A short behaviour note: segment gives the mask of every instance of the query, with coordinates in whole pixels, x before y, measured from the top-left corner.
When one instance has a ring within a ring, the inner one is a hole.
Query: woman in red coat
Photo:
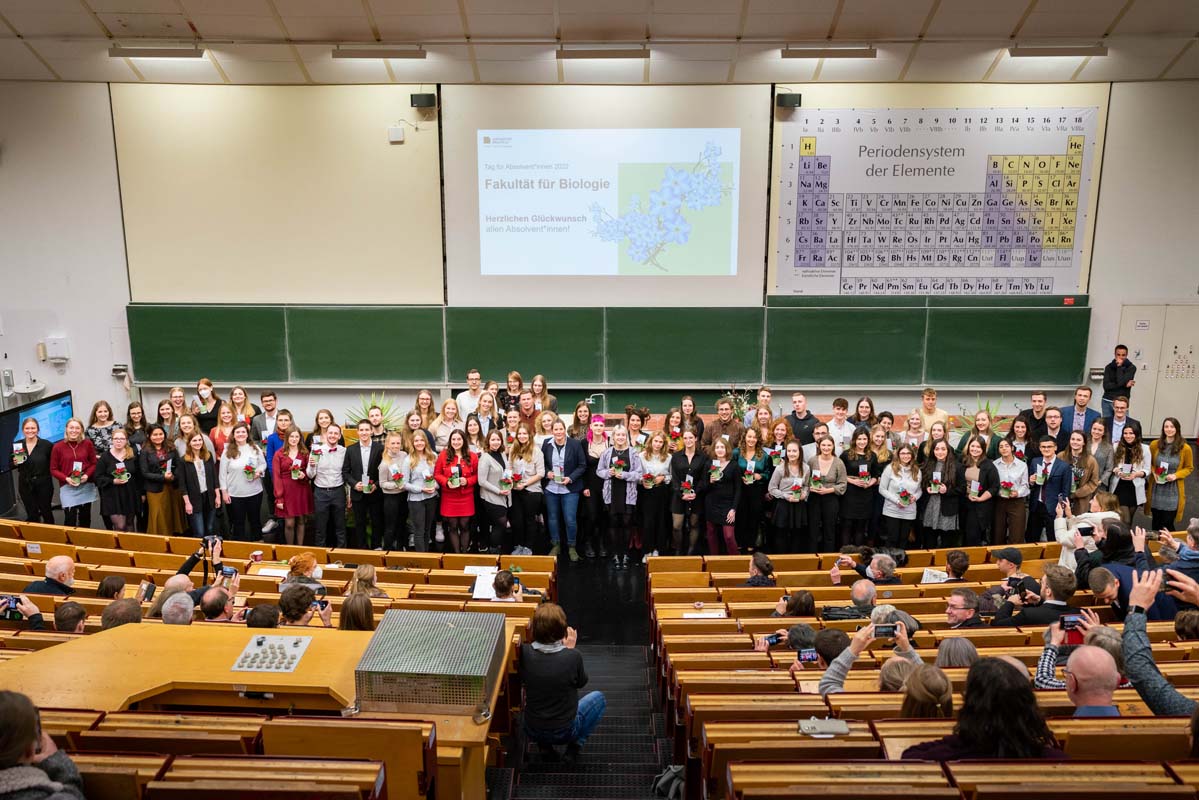
[[[450,434],[447,447],[438,455],[434,476],[441,490],[441,514],[450,546],[455,553],[463,552],[469,547],[470,533],[470,524],[475,512],[474,489],[477,483],[477,456],[469,450],[463,430],[455,430]]]
[[[277,450],[273,457],[272,470],[275,505],[275,515],[284,520],[284,542],[289,545],[302,545],[304,540],[305,517],[313,513],[314,503],[312,486],[307,476],[309,452],[305,445],[300,428],[293,426],[288,430],[284,447]]]

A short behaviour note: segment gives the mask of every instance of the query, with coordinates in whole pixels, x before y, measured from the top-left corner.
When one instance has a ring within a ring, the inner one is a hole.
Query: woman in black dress
[[[840,546],[850,545],[859,546],[866,544],[867,530],[874,511],[875,498],[878,494],[878,480],[881,473],[877,458],[870,448],[870,433],[866,427],[857,427],[852,436],[850,446],[841,455],[847,474],[847,485],[845,493],[841,498],[840,518],[841,522]]]
[[[720,555],[721,539],[727,555],[740,555],[735,535],[736,509],[740,500],[742,482],[728,445],[723,438],[715,438],[712,445],[712,458],[707,474],[701,478],[706,489],[704,501],[706,524],[706,534],[709,555]]]
[[[124,532],[133,529],[139,505],[139,491],[136,477],[138,456],[133,447],[128,444],[127,435],[123,428],[113,428],[110,434],[110,447],[99,453],[97,467],[94,479],[100,495],[100,512],[113,531]]]
[[[14,443],[12,462],[18,472],[18,486],[20,498],[26,512],[27,521],[55,524],[51,508],[54,488],[50,468],[52,445],[39,437],[40,427],[38,421],[32,417],[25,420],[22,426],[23,440]]]
[[[586,443],[586,470],[584,476],[585,486],[581,500],[581,515],[585,521],[579,528],[584,531],[583,554],[585,558],[606,558],[608,554],[605,535],[606,523],[605,508],[602,494],[604,481],[597,473],[600,458],[608,447],[608,440],[605,428],[605,420],[602,415],[594,414],[590,418],[589,434]]]

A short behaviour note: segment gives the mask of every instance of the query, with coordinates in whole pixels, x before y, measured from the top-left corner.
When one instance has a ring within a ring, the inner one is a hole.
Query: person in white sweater
[[[1076,552],[1080,544],[1088,551],[1096,550],[1096,546],[1090,533],[1083,534],[1081,529],[1100,530],[1106,520],[1120,520],[1118,499],[1112,494],[1099,490],[1090,499],[1088,513],[1073,515],[1068,504],[1059,505],[1054,523],[1055,539],[1063,546],[1059,558],[1059,564],[1073,571],[1077,565]]]
[[[920,469],[916,462],[914,450],[906,443],[899,447],[889,466],[884,468],[880,478],[879,493],[884,499],[883,514],[887,545],[893,547],[906,547],[917,513],[917,502],[922,494]]]
[[[231,441],[227,443],[220,463],[219,484],[223,499],[229,508],[232,540],[249,541],[259,538],[261,529],[260,511],[262,503],[263,484],[262,479],[266,472],[266,457],[257,444],[250,440],[249,426],[244,423],[238,423],[233,428]]]

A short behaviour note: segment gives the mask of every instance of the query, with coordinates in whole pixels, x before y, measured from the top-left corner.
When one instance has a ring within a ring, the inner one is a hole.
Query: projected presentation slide
[[[736,128],[477,130],[480,272],[482,276],[729,276],[737,274],[740,129]]]
[[[72,394],[68,391],[38,401],[34,403],[0,412],[0,440],[11,443],[23,442],[22,427],[26,419],[35,418],[39,424],[39,437],[53,444],[64,437],[66,423],[73,415]],[[14,449],[10,444],[6,446],[7,453],[0,459],[0,474],[7,472],[13,467],[11,453]]]

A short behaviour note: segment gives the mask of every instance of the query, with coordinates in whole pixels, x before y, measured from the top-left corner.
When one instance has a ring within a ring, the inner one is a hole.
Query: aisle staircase
[[[603,691],[608,702],[604,718],[583,749],[581,761],[574,766],[540,761],[535,744],[527,745],[524,768],[514,777],[513,800],[598,800],[602,798],[651,798],[650,786],[653,777],[665,768],[670,756],[670,741],[665,738],[664,716],[655,706],[651,666],[645,646],[581,645],[577,647],[583,658],[590,682],[581,694],[593,690]]]

